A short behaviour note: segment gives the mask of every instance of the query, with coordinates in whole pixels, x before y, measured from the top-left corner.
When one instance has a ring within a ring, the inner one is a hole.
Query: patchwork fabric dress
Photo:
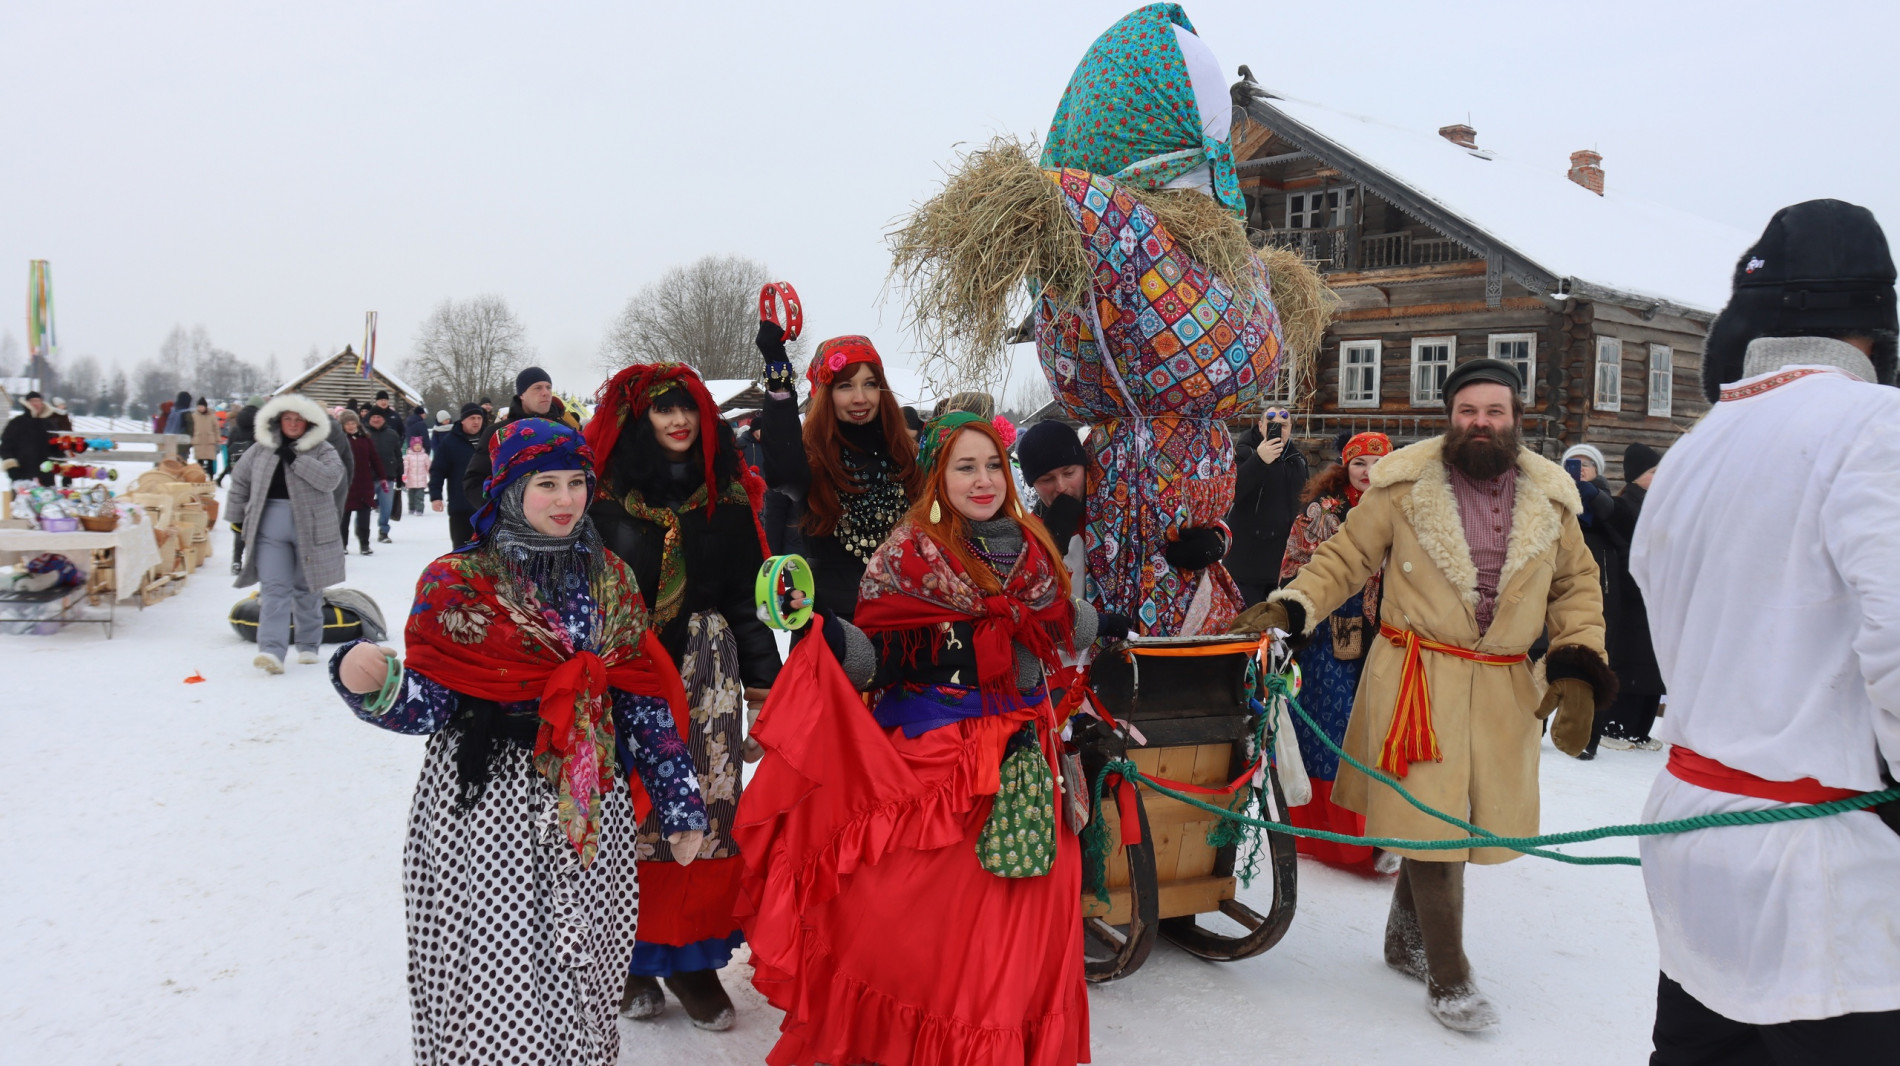
[[[1090,496],[1086,531],[1090,597],[1097,607],[1128,615],[1142,634],[1169,636],[1223,631],[1243,605],[1238,588],[1218,563],[1198,572],[1177,572],[1163,557],[1168,544],[1184,527],[1216,525],[1231,508],[1234,483],[1233,444],[1225,424],[1256,409],[1281,357],[1281,328],[1264,267],[1256,259],[1250,277],[1222,278],[1197,261],[1128,189],[1190,188],[1208,194],[1238,215],[1242,208],[1227,137],[1228,93],[1178,5],[1154,4],[1129,14],[1095,42],[1075,74],[1052,127],[1042,163],[1060,189],[1094,266],[1094,284],[1082,300],[1066,306],[1044,296],[1036,311],[1036,342],[1044,373],[1067,415],[1097,428],[1088,436]]]

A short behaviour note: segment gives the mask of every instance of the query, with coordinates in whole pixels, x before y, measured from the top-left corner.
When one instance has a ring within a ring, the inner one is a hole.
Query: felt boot
[[[1424,944],[1410,886],[1409,870],[1411,863],[1401,860],[1385,933],[1384,954],[1388,966],[1400,973],[1425,982],[1429,981]]]
[[[1448,1028],[1469,1033],[1495,1027],[1500,1022],[1496,1008],[1476,986],[1462,944],[1464,862],[1422,862],[1406,858],[1403,873],[1409,887],[1427,965],[1428,1006],[1433,1016]]]
[[[666,1004],[665,997],[658,980],[650,976],[629,975],[620,1007],[621,1016],[636,1020],[650,1020],[658,1017],[664,1012]]]
[[[701,970],[673,974],[665,979],[666,986],[681,1003],[696,1027],[711,1031],[723,1031],[732,1027],[734,1020],[734,1007],[715,970]]]

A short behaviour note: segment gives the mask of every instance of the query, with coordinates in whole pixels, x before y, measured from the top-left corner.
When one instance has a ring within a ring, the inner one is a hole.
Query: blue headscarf
[[[483,485],[486,501],[471,519],[476,543],[486,539],[500,517],[500,502],[510,486],[522,479],[544,471],[583,470],[587,479],[587,499],[592,500],[596,486],[594,455],[580,432],[564,424],[541,418],[529,418],[506,423],[491,436],[489,444],[492,472]]]

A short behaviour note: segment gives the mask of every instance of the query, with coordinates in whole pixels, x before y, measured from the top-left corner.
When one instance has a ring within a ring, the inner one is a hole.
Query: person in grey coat
[[[226,505],[240,549],[237,588],[262,583],[255,665],[271,674],[282,674],[285,654],[294,636],[301,663],[316,664],[322,636],[322,590],[345,579],[344,548],[335,491],[345,478],[343,463],[328,441],[332,421],[318,403],[296,393],[274,397],[256,414],[256,445],[245,452],[234,469]]]

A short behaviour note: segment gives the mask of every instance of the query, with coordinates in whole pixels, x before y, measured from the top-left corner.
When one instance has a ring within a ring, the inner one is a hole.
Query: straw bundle
[[[905,287],[905,315],[932,363],[947,364],[954,374],[978,380],[995,378],[1003,369],[1002,348],[1041,295],[1059,304],[1073,303],[1092,282],[1091,260],[1059,188],[1039,166],[1036,146],[1001,136],[960,158],[938,195],[918,206],[888,237],[894,260],[889,280]],[[1190,190],[1151,191],[1129,188],[1193,258],[1238,289],[1253,285],[1255,259],[1264,263],[1290,350],[1309,362],[1331,317],[1332,296],[1311,266],[1289,251],[1254,249],[1242,222],[1208,196]]]

